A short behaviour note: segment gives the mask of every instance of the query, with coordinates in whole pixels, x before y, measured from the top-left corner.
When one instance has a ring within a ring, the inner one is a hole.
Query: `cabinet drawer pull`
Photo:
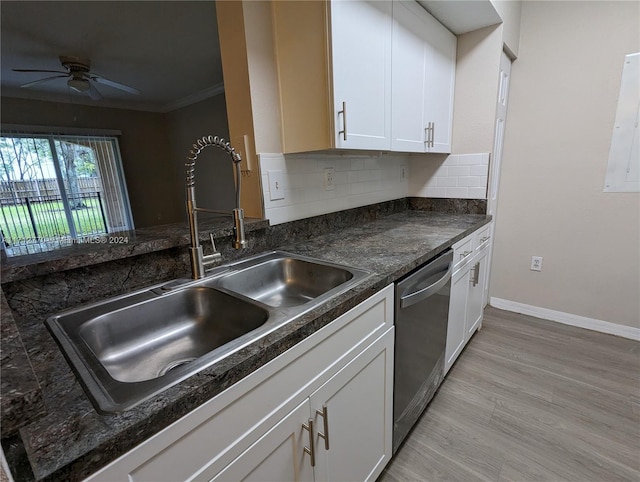
[[[316,409],[317,414],[323,417],[323,426],[324,432],[318,431],[318,436],[324,439],[325,450],[329,450],[329,441],[328,412],[328,408],[324,404],[321,410]]]
[[[480,240],[481,243],[483,243],[490,239],[490,236],[484,236],[486,237],[482,237]]]
[[[468,256],[473,252],[471,251],[465,251],[462,253],[460,253],[461,259],[464,258],[466,258]]]
[[[314,424],[313,419],[309,419],[308,424],[302,424],[302,428],[308,431],[309,435],[309,447],[304,446],[304,452],[310,455],[310,463],[312,467],[315,467],[315,460],[314,437],[313,433],[314,431]]]
[[[341,113],[343,117],[343,130],[339,131],[338,134],[342,134],[343,136],[343,140],[347,142],[347,118],[346,107],[346,103],[344,100],[342,103],[342,110],[338,112],[339,116]]]

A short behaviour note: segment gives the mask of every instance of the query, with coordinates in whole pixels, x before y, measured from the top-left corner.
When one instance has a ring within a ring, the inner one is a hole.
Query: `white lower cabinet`
[[[304,459],[306,454],[304,450],[306,439],[303,427],[308,421],[310,408],[308,400],[306,400],[279,422],[250,447],[224,469],[210,480],[215,481],[242,481],[267,482],[290,481],[314,481],[313,467]]]
[[[311,396],[311,408],[317,432],[324,435],[316,439],[315,446],[316,453],[315,480],[328,482],[337,481],[362,481],[375,480],[390,458],[390,437],[392,433],[393,371],[393,330],[390,330],[357,357]]]
[[[394,340],[393,315],[393,285],[390,285],[163,430],[90,477],[91,481],[256,481],[375,481],[392,455],[393,348]]]
[[[386,437],[390,433],[392,421],[386,410],[392,403],[391,390],[386,386],[392,375],[393,332],[387,332],[321,387],[211,480],[216,481],[240,481],[271,482],[294,481],[357,481],[374,480],[389,460]]]
[[[453,364],[464,347],[467,339],[465,322],[467,314],[467,308],[469,292],[469,276],[470,274],[468,269],[460,269],[452,275],[452,282],[450,296],[449,316],[448,320],[445,356],[445,374]]]
[[[454,270],[452,279],[445,358],[445,374],[448,372],[472,336],[481,326],[485,304],[485,291],[488,280],[487,275],[491,240],[490,233],[491,225],[489,224],[468,236],[454,245]]]
[[[466,332],[466,339],[470,338],[479,327],[483,318],[484,302],[484,292],[486,281],[486,276],[488,257],[488,246],[478,253],[471,261],[471,265],[469,271],[467,308],[465,324]]]

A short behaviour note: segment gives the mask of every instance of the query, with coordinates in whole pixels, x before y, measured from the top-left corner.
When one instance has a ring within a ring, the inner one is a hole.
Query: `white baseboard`
[[[526,304],[498,298],[490,297],[490,305],[496,308],[504,310],[532,316],[543,319],[600,332],[614,335],[638,341],[640,341],[640,328],[626,326],[601,320],[585,317]]]

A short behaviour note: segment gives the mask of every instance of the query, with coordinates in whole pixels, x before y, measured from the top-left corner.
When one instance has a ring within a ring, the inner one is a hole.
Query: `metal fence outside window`
[[[40,247],[45,250],[55,246],[63,246],[72,244],[82,237],[99,235],[107,233],[107,221],[100,192],[67,195],[67,203],[63,202],[62,196],[29,196],[11,200],[5,199],[0,199],[0,206],[2,226],[2,234],[8,251],[15,255],[32,251],[27,248]]]

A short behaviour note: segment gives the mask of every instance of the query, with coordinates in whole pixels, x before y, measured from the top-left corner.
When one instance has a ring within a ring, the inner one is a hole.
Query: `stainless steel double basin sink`
[[[217,268],[201,280],[176,280],[61,313],[46,320],[46,324],[98,411],[105,413],[124,411],[218,362],[333,297],[355,286],[370,273],[363,270],[279,251],[272,251]]]

